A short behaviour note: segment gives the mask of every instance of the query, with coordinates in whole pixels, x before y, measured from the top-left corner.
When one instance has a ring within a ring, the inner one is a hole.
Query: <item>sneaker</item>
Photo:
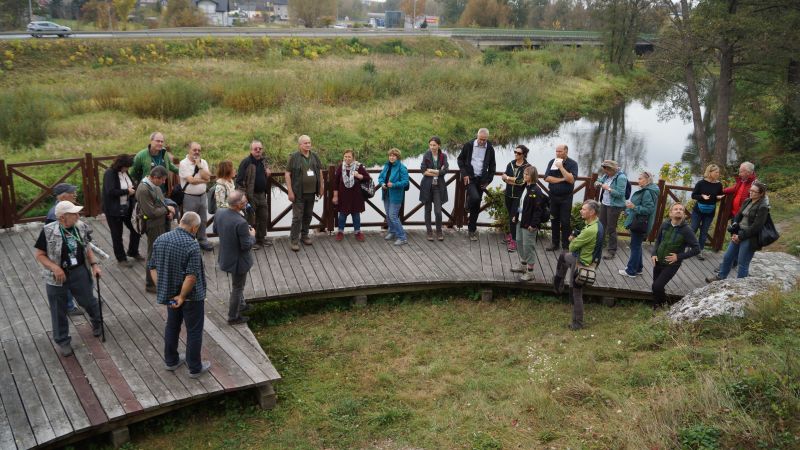
[[[520,265],[516,265],[512,266],[511,271],[511,272],[520,273],[525,273],[526,271],[526,265],[524,264],[518,264]]]
[[[190,372],[189,374],[189,378],[195,379],[200,377],[210,369],[211,365],[212,364],[208,361],[203,361],[201,365],[201,368],[199,372],[195,373]]]
[[[134,254],[136,255],[128,255],[127,254],[128,258],[132,258],[134,260],[143,262],[147,259],[143,256],[139,254]]]
[[[556,294],[562,294],[564,290],[564,279],[560,277],[554,275],[553,280],[553,289]]]
[[[185,363],[185,353],[180,353],[178,362],[173,365],[167,365],[165,361],[164,366],[165,370],[170,371],[174,371],[178,368]]]
[[[502,241],[503,243],[507,244],[512,240],[511,235],[510,233],[506,233],[503,238]]]
[[[716,275],[714,276],[706,277],[705,280],[707,283],[711,283],[722,280],[723,279]]]
[[[507,250],[509,253],[516,252],[517,248],[517,245],[515,241],[514,240],[510,240],[507,245]]]
[[[701,251],[697,256],[698,259],[702,261],[706,259],[704,253],[704,252]]]
[[[238,318],[231,320],[229,318],[228,323],[230,325],[235,325],[247,323],[249,321],[249,317],[240,315]]]
[[[605,255],[604,254],[603,259],[608,260],[614,259],[615,257],[615,253],[609,253]]]
[[[632,275],[627,273],[626,269],[619,269],[618,272],[621,275],[631,278],[636,278],[636,274]]]
[[[336,233],[335,240],[338,241],[342,241],[344,237],[344,235],[342,231],[340,231]]]
[[[263,246],[268,247],[269,247],[273,246],[273,242],[271,238],[265,238],[263,242]]]
[[[130,268],[134,266],[134,264],[132,260],[126,259],[124,260],[118,260],[117,263],[121,266]]]
[[[442,231],[438,231],[437,233],[437,237],[438,241],[442,241],[444,240],[444,236]]]
[[[529,281],[533,281],[533,275],[532,271],[528,271],[526,270],[524,274],[520,276],[520,281],[529,282]]]
[[[400,246],[405,245],[408,243],[407,239],[397,239],[394,243],[395,246]]]
[[[390,232],[386,234],[384,238],[385,240],[390,241],[395,239],[395,234]]]
[[[364,242],[365,240],[365,235],[361,232],[359,231],[355,233],[355,239],[359,242]]]
[[[292,241],[290,247],[292,251],[297,252],[298,252],[300,248],[299,246],[299,242],[297,241]]]
[[[67,314],[70,316],[78,316],[83,315],[83,311],[78,307],[76,306],[69,310]]]
[[[560,247],[557,245],[551,245],[545,248],[546,251],[554,251],[552,252],[558,251]]]
[[[309,246],[312,245],[312,241],[310,237],[308,236],[304,236],[301,238],[301,242],[305,245]]]
[[[68,357],[72,355],[73,353],[73,349],[70,344],[71,343],[66,343],[64,344],[58,344],[59,349],[59,353],[64,357]]]
[[[157,293],[157,289],[156,286],[152,285],[154,286],[146,286],[146,292],[151,293]]]
[[[434,235],[432,231],[428,231],[426,235],[427,240],[430,241],[434,241]]]
[[[251,247],[251,250],[260,250],[261,248],[261,246],[258,242]]]
[[[469,240],[474,242],[478,241],[478,239],[477,232],[469,232]]]

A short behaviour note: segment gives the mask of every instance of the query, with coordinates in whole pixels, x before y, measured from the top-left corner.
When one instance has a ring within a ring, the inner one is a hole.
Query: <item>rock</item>
[[[785,291],[789,291],[797,285],[800,274],[800,259],[786,253],[772,252],[756,252],[750,266],[750,276],[743,279],[729,278],[725,280],[718,281],[692,291],[671,307],[666,316],[674,323],[685,322],[694,322],[701,319],[724,315],[743,317],[754,296],[775,288]]]

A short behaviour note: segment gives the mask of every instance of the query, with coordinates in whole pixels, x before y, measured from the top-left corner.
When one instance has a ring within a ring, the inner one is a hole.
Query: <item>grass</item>
[[[796,448],[800,440],[800,356],[798,352],[800,319],[800,291],[782,295],[766,293],[746,320],[714,319],[692,326],[671,327],[641,304],[625,303],[612,309],[591,303],[587,310],[588,329],[574,334],[564,327],[570,316],[569,305],[550,297],[507,292],[494,302],[477,302],[478,293],[467,290],[454,293],[435,292],[377,297],[365,308],[352,310],[346,302],[336,301],[262,305],[257,308],[252,328],[284,380],[277,386],[279,403],[273,411],[259,411],[246,396],[220,400],[133,427],[131,448],[416,448],[754,448]]]

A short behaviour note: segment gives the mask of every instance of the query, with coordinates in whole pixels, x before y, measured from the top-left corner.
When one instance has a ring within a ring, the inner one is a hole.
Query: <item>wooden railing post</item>
[[[454,224],[458,229],[462,228],[466,222],[466,213],[465,209],[466,189],[460,176],[460,172],[456,174],[454,201],[453,218]]]
[[[595,187],[595,182],[597,181],[598,177],[597,173],[592,173],[590,178],[587,182],[585,190],[584,198],[584,202],[591,199],[596,201],[597,197],[597,191]]]
[[[11,214],[11,206],[9,184],[9,178],[7,175],[5,161],[0,158],[0,228],[9,228],[13,227],[13,220]]]
[[[327,171],[323,172],[324,186],[325,189],[323,199],[323,210],[321,218],[320,229],[319,231],[330,231],[334,230],[335,214],[335,206],[332,201],[332,189],[336,166],[332,165],[329,165]]]
[[[267,208],[267,232],[272,231],[272,208],[272,175],[267,177],[267,188],[266,192]],[[213,195],[213,192],[209,194],[209,195]]]
[[[733,200],[733,195],[726,195],[720,203],[720,206],[711,242],[713,250],[718,251],[722,249],[727,231],[727,225],[731,215]]]
[[[663,221],[664,212],[668,195],[665,180],[661,179],[658,183],[659,189],[659,193],[654,223],[652,228],[649,233],[647,240],[652,242],[656,239],[658,232]]]
[[[85,153],[82,163],[82,189],[84,197],[84,212],[86,216],[92,216],[96,215],[95,211],[96,199],[96,195],[94,187],[94,179],[93,159],[91,153]]]

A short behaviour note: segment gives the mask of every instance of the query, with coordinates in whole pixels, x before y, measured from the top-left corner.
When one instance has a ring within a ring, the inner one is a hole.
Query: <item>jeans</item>
[[[480,212],[480,208],[482,200],[483,191],[480,187],[478,180],[474,178],[470,178],[470,182],[467,186],[467,209],[469,213],[468,224],[468,232],[475,232],[477,229],[477,223]]]
[[[653,282],[652,286],[653,296],[651,305],[655,307],[667,303],[665,287],[676,274],[680,268],[680,263],[666,264],[657,263],[654,267],[653,272]]]
[[[725,253],[720,267],[719,278],[723,279],[727,278],[735,261],[738,261],[737,278],[746,278],[749,274],[749,266],[755,252],[753,245],[755,244],[754,239],[747,239],[738,243],[730,242]]]
[[[432,224],[431,215],[432,209],[435,216],[436,226],[436,232],[442,232],[442,200],[441,191],[438,186],[434,186],[431,190],[431,200],[426,202],[425,201],[424,213],[426,230],[431,233],[432,229]]]
[[[73,269],[65,270],[67,277],[62,286],[46,285],[46,292],[50,309],[51,321],[54,341],[59,345],[71,343],[67,313],[68,309],[67,302],[67,296],[70,292],[78,302],[88,313],[94,326],[98,326],[100,322],[98,301],[92,294],[93,282],[90,274],[84,265]]]
[[[252,206],[255,214],[249,215],[249,225],[253,227],[256,231],[256,243],[260,245],[264,242],[267,231],[269,219],[269,206],[266,193],[261,192],[259,193],[254,193],[253,198],[248,198],[248,199]]]
[[[609,254],[615,254],[617,250],[618,239],[617,226],[619,217],[624,208],[622,207],[607,206],[601,204],[600,209],[600,214],[599,219],[604,228],[605,232],[608,237],[608,242],[607,249]]]
[[[241,309],[245,306],[245,301],[243,293],[247,278],[248,272],[241,274],[237,274],[231,273],[231,293],[229,299],[229,303],[228,320],[235,320],[240,317]]]
[[[708,213],[704,213],[700,212],[699,208],[695,207],[692,211],[691,216],[691,226],[693,233],[696,233],[697,229],[700,228],[700,234],[698,238],[700,249],[703,250],[711,223],[714,219],[715,211]]]
[[[301,236],[306,238],[309,234],[310,223],[312,218],[315,199],[315,194],[304,194],[300,195],[296,194],[295,200],[292,204],[292,221],[291,225],[290,238],[292,242],[297,242]],[[257,231],[257,237],[259,236]]]
[[[399,217],[399,213],[402,203],[391,203],[388,199],[384,199],[384,205],[386,213],[389,233],[394,234],[396,238],[403,241],[408,240]]]
[[[186,194],[184,195],[183,208],[184,213],[191,211],[197,213],[200,217],[200,226],[196,235],[197,241],[202,244],[207,244],[208,242],[206,231],[207,218],[208,204],[206,195],[205,193],[201,195],[194,195]]]
[[[110,232],[115,257],[119,261],[125,261],[128,255],[132,257],[139,254],[139,249],[140,235],[134,231],[130,216],[119,217],[106,215],[106,217]],[[129,230],[129,243],[127,253],[126,253],[123,242],[123,226]]]
[[[505,205],[508,212],[509,220],[509,228],[512,240],[517,241],[517,230],[518,226],[519,216],[518,207],[519,209],[521,198],[512,198],[504,195]]]
[[[186,301],[179,309],[167,308],[167,318],[165,328],[165,335],[164,360],[166,365],[171,366],[177,364],[179,360],[178,346],[182,322],[186,327],[186,363],[190,373],[198,373],[201,369],[201,353],[204,318],[204,301]]]
[[[356,212],[349,214],[352,218],[354,231],[359,232],[361,227],[360,213]],[[340,232],[344,231],[346,225],[346,221],[348,214],[347,214],[340,212],[338,215],[338,229]]]
[[[535,231],[531,232],[526,228],[522,228],[521,224],[517,224],[515,234],[518,239],[517,244],[517,248],[520,258],[521,263],[531,265],[535,264],[535,244],[537,232]]]
[[[630,250],[630,257],[625,270],[628,275],[635,275],[641,273],[643,270],[643,265],[642,244],[647,234],[631,233]]]
[[[578,257],[568,251],[564,251],[560,255],[558,259],[556,272],[555,276],[562,280],[565,278],[567,270],[571,268],[571,278],[569,295],[573,305],[572,322],[573,325],[583,326],[584,322],[584,307],[582,295],[582,286],[576,286],[574,280],[576,272]]]
[[[569,237],[571,233],[571,210],[574,196],[570,195],[565,197],[550,196],[550,200],[552,240],[552,246],[565,249],[569,249]]]

